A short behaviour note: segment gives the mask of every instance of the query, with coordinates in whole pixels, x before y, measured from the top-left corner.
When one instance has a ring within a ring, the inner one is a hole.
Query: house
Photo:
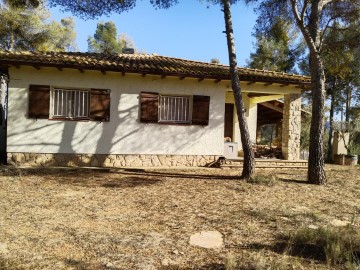
[[[23,165],[115,166],[203,166],[216,160],[224,154],[224,137],[230,137],[232,141],[238,142],[238,150],[241,154],[240,134],[235,109],[228,66],[146,54],[128,54],[112,55],[62,52],[57,53],[9,52],[0,52],[0,66],[3,73],[8,75],[7,97],[8,105],[4,104],[7,120],[6,143],[1,146],[2,151],[6,153],[8,160]],[[267,117],[258,104],[268,109],[265,113],[271,118],[271,111],[282,113],[282,147],[283,157],[288,160],[299,159],[301,91],[310,87],[310,77],[244,68],[238,68],[239,72],[251,140],[256,141],[258,119],[263,119]],[[281,110],[270,101],[283,99]]]

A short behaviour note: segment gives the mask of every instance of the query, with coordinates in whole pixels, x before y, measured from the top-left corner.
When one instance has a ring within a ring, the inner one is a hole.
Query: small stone
[[[312,224],[308,226],[309,229],[313,229],[314,230],[318,229],[318,226],[314,225],[312,225]]]
[[[179,253],[179,251],[175,249],[175,250],[172,251],[173,254],[178,255]]]
[[[212,248],[216,249],[217,248],[221,248],[223,245],[223,237],[221,233],[217,231],[202,231],[202,232],[194,234],[190,236],[190,245],[197,246],[205,248]]]
[[[108,262],[108,264],[107,262],[105,266],[108,268],[112,268],[115,266],[110,262]]]
[[[9,252],[8,248],[6,243],[0,243],[0,254],[4,254]]]
[[[336,219],[335,219],[331,221],[330,224],[335,227],[343,227],[348,225],[349,223],[349,222]]]
[[[287,217],[280,217],[281,220],[285,221],[289,221],[291,220]]]
[[[166,258],[162,260],[161,263],[163,266],[168,266],[172,264],[173,263],[172,260],[171,260],[167,258]]]

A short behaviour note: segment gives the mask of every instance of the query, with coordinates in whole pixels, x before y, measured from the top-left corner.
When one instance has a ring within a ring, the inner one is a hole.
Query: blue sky
[[[132,10],[128,12],[120,14],[114,14],[109,17],[104,17],[94,20],[83,20],[73,16],[76,20],[77,43],[79,51],[87,51],[87,39],[89,35],[93,35],[95,31],[97,22],[102,21],[114,21],[118,30],[118,34],[125,33],[130,36],[133,40],[137,49],[142,52],[151,53],[156,53],[161,55],[208,62],[213,58],[218,58],[222,64],[228,64],[228,60],[226,38],[223,32],[225,28],[223,14],[218,6],[208,6],[195,0],[182,1],[177,5],[167,10],[156,10],[149,4],[149,0],[138,1],[137,6]],[[238,61],[238,65],[244,66],[253,48],[254,39],[251,35],[256,18],[252,6],[246,6],[240,3],[232,6],[233,23]],[[59,20],[64,17],[72,16],[72,13],[64,13],[59,11],[60,8],[51,8],[53,18]]]

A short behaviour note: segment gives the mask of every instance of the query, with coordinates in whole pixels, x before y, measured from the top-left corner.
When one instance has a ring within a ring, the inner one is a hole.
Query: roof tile
[[[126,54],[110,55],[95,53],[69,52],[49,52],[45,53],[25,52],[16,52],[0,51],[0,65],[26,65],[50,67],[88,69],[94,70],[128,72],[145,74],[146,73],[158,75],[183,76],[188,77],[230,80],[229,67],[225,65],[195,61],[169,57],[159,56],[155,54]],[[240,79],[245,81],[266,82],[281,83],[301,85],[309,85],[311,81],[310,77],[271,71],[243,68],[238,67],[238,71]]]

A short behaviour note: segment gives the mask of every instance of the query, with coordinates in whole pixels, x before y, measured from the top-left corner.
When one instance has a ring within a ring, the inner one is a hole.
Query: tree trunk
[[[326,177],[324,167],[324,147],[323,143],[324,133],[324,125],[325,93],[325,77],[323,64],[320,57],[319,53],[312,51],[310,54],[310,70],[312,81],[312,98],[313,102],[312,107],[312,115],[310,133],[309,155],[308,166],[308,181],[313,184],[323,185],[326,184]]]
[[[333,156],[332,158],[333,152],[333,145],[332,141],[333,137],[333,127],[335,104],[335,95],[334,93],[336,85],[336,79],[334,79],[333,88],[331,91],[330,95],[331,99],[330,107],[329,124],[329,132],[328,145],[327,160],[329,161],[333,160]]]
[[[249,132],[247,123],[245,115],[245,110],[241,92],[240,81],[238,74],[237,67],[237,63],[235,49],[235,44],[233,35],[232,18],[231,20],[230,1],[228,0],[222,0],[225,21],[227,41],[229,58],[231,79],[232,83],[232,88],[235,102],[236,110],[238,118],[241,137],[241,141],[244,153],[243,171],[240,178],[249,179],[254,175],[255,169],[254,154],[251,145]]]
[[[298,11],[299,4],[298,0],[290,0],[293,13],[297,23],[304,37],[310,52],[310,64],[309,62],[312,85],[312,114],[310,132],[309,157],[308,164],[308,182],[314,184],[322,185],[326,184],[326,177],[324,167],[324,125],[325,93],[325,75],[324,68],[320,54],[321,48],[320,19],[324,5],[321,4],[321,0],[307,0],[302,1],[303,7],[301,12]],[[307,23],[305,17],[309,17]]]
[[[9,43],[8,51],[9,49],[9,51],[13,51],[14,49],[14,42],[15,44],[14,37],[14,33],[12,32],[10,32]]]
[[[345,115],[346,129],[349,129],[350,127],[350,111],[351,103],[352,91],[351,87],[347,86],[346,89],[346,104]]]

